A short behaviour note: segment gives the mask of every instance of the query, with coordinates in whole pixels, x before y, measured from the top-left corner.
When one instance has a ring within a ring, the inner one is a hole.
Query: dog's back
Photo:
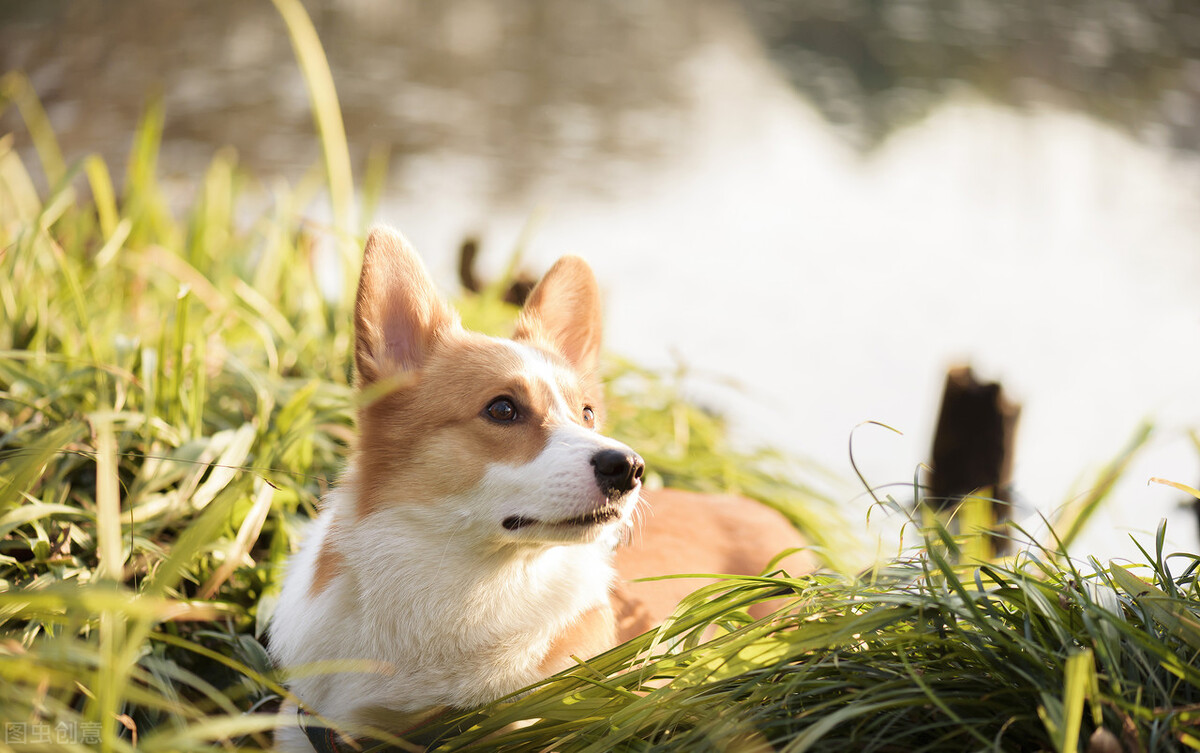
[[[668,489],[642,493],[645,508],[627,544],[616,549],[615,560],[619,578],[613,592],[620,641],[627,640],[658,625],[672,613],[681,600],[703,585],[712,582],[712,578],[676,578],[642,581],[638,579],[681,574],[759,575],[772,565],[776,556],[797,549],[774,564],[794,576],[810,571],[815,564],[810,553],[803,549],[805,542],[784,515],[758,502],[738,496],[705,494]],[[752,610],[753,616],[763,616],[765,607]]]

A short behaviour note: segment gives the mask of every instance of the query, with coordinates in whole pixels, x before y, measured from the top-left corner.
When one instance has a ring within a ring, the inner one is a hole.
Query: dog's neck
[[[364,593],[375,587],[371,580],[383,575],[388,579],[402,578],[426,598],[436,595],[444,609],[449,601],[463,604],[466,609],[483,608],[496,600],[497,590],[513,592],[513,600],[526,601],[546,595],[558,601],[564,598],[555,591],[581,592],[606,590],[613,578],[612,555],[623,533],[615,528],[593,542],[553,544],[506,540],[502,534],[492,535],[474,529],[466,515],[460,519],[448,518],[435,507],[406,499],[361,517],[350,490],[356,487],[352,474],[325,500],[333,511],[331,528],[336,530],[336,546],[358,577],[371,576],[356,585]],[[393,603],[397,595],[393,593],[380,603]],[[391,535],[381,538],[379,531],[388,531]]]
[[[405,607],[420,615],[428,609],[444,633],[448,622],[452,625],[520,623],[530,608],[542,614],[558,612],[557,604],[570,611],[597,601],[597,595],[606,594],[613,577],[611,544],[605,540],[586,544],[500,544],[466,535],[435,538],[406,526],[415,522],[403,509],[377,511],[341,535],[342,545],[355,553],[351,571],[359,582],[355,584],[365,606],[378,605],[394,613],[397,597],[413,602]],[[378,535],[380,530],[396,532],[382,541]],[[458,611],[462,618],[451,622],[446,615]],[[407,587],[398,594],[393,586],[402,581]],[[512,611],[511,619],[496,619],[507,611]],[[530,621],[542,625],[543,618]]]

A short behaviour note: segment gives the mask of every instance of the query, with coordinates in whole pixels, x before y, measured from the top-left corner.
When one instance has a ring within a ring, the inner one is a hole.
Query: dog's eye
[[[489,403],[485,410],[486,415],[491,419],[497,422],[510,422],[515,420],[518,415],[516,407],[511,399],[502,397],[496,399]]]
[[[582,414],[584,424],[590,427],[594,424],[595,418],[594,409],[590,406],[584,406]]]

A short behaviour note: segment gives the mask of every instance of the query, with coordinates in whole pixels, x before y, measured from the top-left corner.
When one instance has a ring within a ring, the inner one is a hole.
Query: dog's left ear
[[[355,316],[357,385],[361,388],[393,374],[417,371],[422,367],[428,353],[440,336],[458,325],[457,315],[442,300],[420,258],[401,234],[385,227],[377,227],[371,231],[366,244],[355,306]]]
[[[577,369],[583,372],[592,372],[598,361],[602,336],[602,312],[599,287],[591,268],[582,258],[567,255],[556,262],[532,291],[518,319],[515,339],[542,342],[556,349]]]

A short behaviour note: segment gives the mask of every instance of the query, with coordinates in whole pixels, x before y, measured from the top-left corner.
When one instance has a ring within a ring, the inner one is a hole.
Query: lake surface
[[[855,459],[873,484],[911,484],[915,467],[927,459],[945,369],[966,362],[1023,405],[1014,475],[1023,518],[1052,511],[1085,490],[1146,419],[1158,429],[1076,551],[1101,556],[1134,556],[1127,531],[1151,541],[1159,519],[1168,517],[1170,546],[1198,551],[1197,522],[1176,491],[1146,482],[1153,475],[1195,485],[1200,477],[1193,431],[1200,423],[1200,14],[1184,4],[995,2],[787,3],[764,0],[552,2],[326,0],[306,3],[327,48],[359,173],[368,152],[382,145],[391,151],[390,182],[376,218],[406,231],[446,289],[454,289],[457,247],[467,234],[482,239],[482,274],[496,275],[526,228],[525,265],[540,273],[561,253],[583,254],[594,265],[606,295],[609,348],[655,368],[687,367],[690,393],[731,418],[742,442],[776,445],[830,469],[839,480],[828,485],[853,521],[865,518],[865,496],[851,474],[846,447],[855,425],[878,420],[904,433],[867,426],[854,433]],[[28,71],[70,156],[97,150],[119,166],[147,96],[161,95],[167,115],[161,170],[183,191],[198,178],[217,148],[231,144],[252,173],[297,178],[319,158],[303,86],[282,24],[268,1],[0,1],[0,68]],[[899,524],[873,516],[874,528],[890,541]],[[0,131],[17,127],[10,113],[0,118]]]

